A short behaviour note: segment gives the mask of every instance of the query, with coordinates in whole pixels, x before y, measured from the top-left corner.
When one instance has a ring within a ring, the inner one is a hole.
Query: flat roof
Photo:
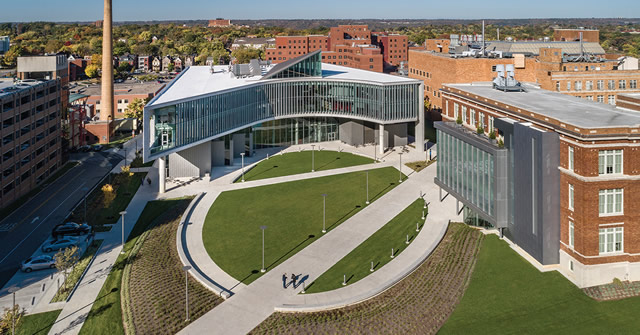
[[[213,67],[215,72],[211,74],[209,66],[192,66],[183,71],[174,81],[169,84],[167,88],[156,97],[148,106],[153,106],[179,100],[206,94],[213,93],[258,83],[274,81],[283,81],[287,79],[269,79],[261,80],[262,76],[257,76],[241,78],[234,77],[229,70],[228,65],[217,65]],[[404,83],[420,83],[420,80],[403,77],[331,64],[322,63],[322,77],[303,77],[309,80],[327,79],[369,82],[385,84]],[[271,65],[266,68],[267,72],[275,65]]]
[[[635,127],[640,125],[640,113],[601,103],[538,88],[532,85],[524,84],[526,92],[505,92],[494,89],[491,82],[483,82],[479,83],[455,84],[445,84],[444,86],[460,90],[475,95],[541,115],[581,128],[602,128]]]
[[[19,81],[14,84],[13,79],[10,80],[0,80],[0,97],[17,92],[21,91],[21,90],[47,82],[48,81],[32,80]]]
[[[114,95],[146,94],[152,93],[155,94],[164,87],[167,83],[159,83],[156,81],[149,81],[151,82],[133,83],[114,83]],[[71,90],[71,93],[78,93],[86,95],[91,96],[101,95],[101,84],[95,84],[88,87],[85,85],[79,85],[75,87]]]

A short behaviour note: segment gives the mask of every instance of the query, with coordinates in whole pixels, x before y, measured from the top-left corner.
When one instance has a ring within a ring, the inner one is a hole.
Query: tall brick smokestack
[[[102,45],[102,74],[100,120],[103,121],[109,121],[113,120],[113,105],[114,101],[113,78],[113,54],[112,31],[112,0],[104,0],[103,44]],[[110,130],[106,140],[109,141],[110,135]]]

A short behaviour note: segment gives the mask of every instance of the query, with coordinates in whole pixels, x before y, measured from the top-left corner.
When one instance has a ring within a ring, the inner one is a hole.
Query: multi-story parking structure
[[[62,87],[60,79],[44,81],[39,81],[31,79],[15,83],[0,81],[0,120],[2,124],[0,131],[0,137],[2,141],[0,145],[0,207],[5,207],[33,189],[40,184],[61,166],[61,135],[60,130],[61,100]]]
[[[616,278],[623,280],[640,280],[640,252],[637,199],[640,188],[640,168],[637,151],[640,147],[640,114],[625,108],[602,104],[526,85],[519,87],[525,91],[507,92],[493,88],[490,83],[448,84],[441,90],[443,102],[443,122],[436,123],[439,150],[437,184],[465,205],[469,222],[495,227],[542,265],[557,269],[580,287],[604,284]],[[499,133],[497,141],[488,139],[487,134],[495,130]],[[461,126],[453,121],[462,120]]]
[[[144,108],[144,161],[160,158],[160,191],[164,191],[165,161],[169,157],[169,177],[204,176],[216,165],[233,164],[233,160],[243,152],[250,156],[255,147],[280,146],[338,140],[353,145],[377,143],[382,151],[389,146],[406,145],[415,126],[416,147],[424,148],[422,83],[417,80],[322,63],[319,50],[312,53],[272,66],[254,60],[249,64],[210,67],[194,66],[184,71]]]

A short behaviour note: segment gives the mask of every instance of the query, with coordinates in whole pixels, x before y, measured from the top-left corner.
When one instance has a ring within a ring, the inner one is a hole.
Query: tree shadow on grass
[[[274,166],[256,174],[255,174],[249,178],[246,177],[246,173],[245,176],[245,181],[251,180],[255,180],[257,176],[258,176],[279,167],[278,165],[274,165]]]
[[[92,302],[86,305],[79,308],[75,311],[71,313],[67,316],[52,323],[35,332],[34,334],[38,334],[50,328],[55,324],[63,320],[71,317],[83,309],[92,305],[103,299],[108,296],[114,294],[119,294],[119,288],[115,287],[111,289],[111,291],[103,295],[98,297]],[[75,320],[71,322],[70,327],[74,327],[76,323],[81,321],[84,322],[87,318],[98,316],[104,313],[112,307],[114,303],[109,303],[94,310],[93,309],[87,312],[82,315],[77,316]]]
[[[394,185],[397,183],[393,182],[390,182],[389,185],[379,192],[372,197],[371,198],[370,200],[371,202],[376,200],[384,194],[385,194],[386,191]]]
[[[327,230],[329,230],[333,227],[342,222],[351,216],[352,213],[362,207],[361,205],[357,205],[353,208],[332,224],[327,227]]]
[[[316,170],[318,170],[318,171],[332,164],[338,160],[340,159],[340,157],[336,157],[335,159],[317,168]]]

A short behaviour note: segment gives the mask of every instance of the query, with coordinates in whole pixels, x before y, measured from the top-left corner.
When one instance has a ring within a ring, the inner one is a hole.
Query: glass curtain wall
[[[339,124],[338,119],[329,117],[316,117],[314,118],[299,118],[275,120],[262,123],[253,127],[254,147],[258,148],[295,145],[337,140],[339,137]]]
[[[154,140],[150,153],[155,154],[172,148],[186,145],[263,120],[292,117],[316,117],[318,114],[346,118],[358,118],[376,122],[390,121],[397,122],[417,120],[419,108],[422,98],[419,94],[419,83],[404,84],[388,86],[353,82],[339,82],[320,80],[293,80],[291,81],[273,81],[229,92],[178,103],[172,106],[152,110],[151,129],[155,132],[151,135]]]
[[[494,171],[494,156],[490,153],[482,150],[442,131],[437,130],[438,152],[437,175],[438,180],[448,186],[467,200],[479,208],[486,214],[490,216],[494,216],[494,196],[495,192]]]

